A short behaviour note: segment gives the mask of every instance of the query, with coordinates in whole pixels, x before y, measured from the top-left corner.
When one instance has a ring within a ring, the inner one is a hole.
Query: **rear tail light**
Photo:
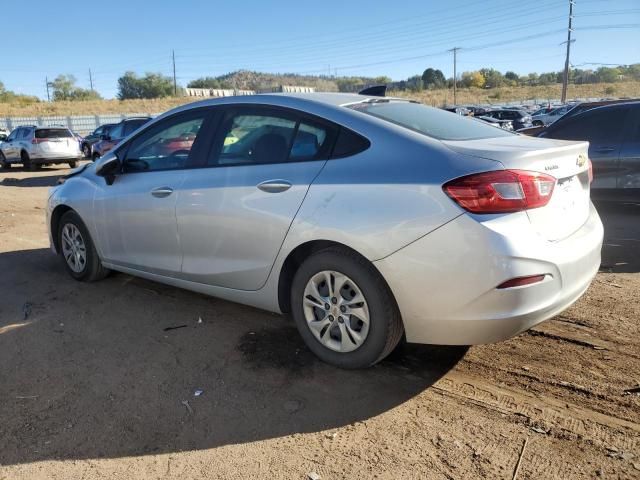
[[[463,208],[470,212],[480,214],[517,212],[540,207],[547,205],[552,195],[556,181],[554,177],[543,173],[519,170],[500,170],[469,175],[452,180],[443,186],[445,193]]]
[[[593,165],[591,160],[589,158],[588,160],[588,172],[589,184],[591,184],[592,183],[594,178],[593,169]]]
[[[517,277],[504,282],[496,287],[498,289],[503,289],[522,286],[529,285],[540,282],[544,280],[546,276],[544,273],[540,275],[534,275],[521,277]]]

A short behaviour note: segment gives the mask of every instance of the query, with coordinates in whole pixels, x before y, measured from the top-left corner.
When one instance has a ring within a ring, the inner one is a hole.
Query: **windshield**
[[[348,108],[359,111],[396,124],[439,140],[471,140],[514,135],[479,120],[419,104],[402,101],[379,101],[377,102],[365,102],[348,105]]]

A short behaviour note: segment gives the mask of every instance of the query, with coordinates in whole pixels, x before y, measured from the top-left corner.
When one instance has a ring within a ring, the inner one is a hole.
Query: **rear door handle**
[[[292,184],[285,180],[268,180],[257,185],[257,188],[265,192],[270,193],[280,193],[285,191],[291,188]]]
[[[152,190],[151,193],[154,197],[161,198],[167,197],[173,193],[173,189],[169,187],[159,187],[157,188]]]
[[[601,146],[603,147],[598,147],[594,149],[595,152],[600,153],[607,153],[612,152],[616,149],[615,148],[614,146]]]

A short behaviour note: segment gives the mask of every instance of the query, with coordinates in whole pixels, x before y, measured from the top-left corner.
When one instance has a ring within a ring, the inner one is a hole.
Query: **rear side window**
[[[370,143],[367,139],[352,131],[346,128],[342,127],[337,137],[331,158],[342,158],[354,155],[366,150],[370,147]]]
[[[298,115],[289,111],[276,109],[243,108],[238,110],[233,110],[225,116],[220,129],[220,133],[208,163],[213,166],[221,166],[269,164],[329,159],[337,128],[323,121]]]
[[[35,132],[35,138],[68,138],[73,136],[71,132],[67,129],[37,129]]]
[[[23,128],[21,133],[20,136],[21,139],[26,139],[30,137],[31,133],[31,129],[29,128]],[[37,134],[37,130],[36,133],[36,138],[49,138],[47,137],[38,137]]]
[[[471,118],[450,113],[443,110],[429,107],[420,104],[402,101],[379,101],[375,102],[365,102],[349,105],[347,107],[401,126],[435,139],[442,140],[470,140],[514,135],[513,134],[482,122],[476,121]]]
[[[620,139],[620,134],[624,129],[627,110],[618,108],[610,109],[606,109],[599,110],[591,110],[567,120],[564,124],[556,124],[541,136],[549,138],[571,140],[584,140],[596,143],[606,142],[617,143]]]

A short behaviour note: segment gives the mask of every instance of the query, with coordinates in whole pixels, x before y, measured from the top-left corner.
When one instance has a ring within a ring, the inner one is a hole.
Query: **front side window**
[[[167,119],[143,132],[132,141],[126,153],[124,172],[137,172],[186,168],[193,146],[208,113],[202,110],[201,112],[178,115],[174,118]]]
[[[118,139],[123,137],[123,133],[124,123],[120,123],[116,125],[111,129],[110,130],[108,134],[111,139]]]
[[[370,115],[417,132],[438,140],[471,140],[514,135],[502,129],[496,128],[484,122],[466,116],[454,115],[446,111],[411,102],[386,100],[373,102],[369,101],[348,105],[348,108]]]
[[[8,142],[15,140],[20,132],[20,130],[22,129],[18,128],[12,131],[7,139]]]
[[[21,132],[20,140],[21,139],[25,139],[29,138],[31,131],[29,128],[23,128]]]

